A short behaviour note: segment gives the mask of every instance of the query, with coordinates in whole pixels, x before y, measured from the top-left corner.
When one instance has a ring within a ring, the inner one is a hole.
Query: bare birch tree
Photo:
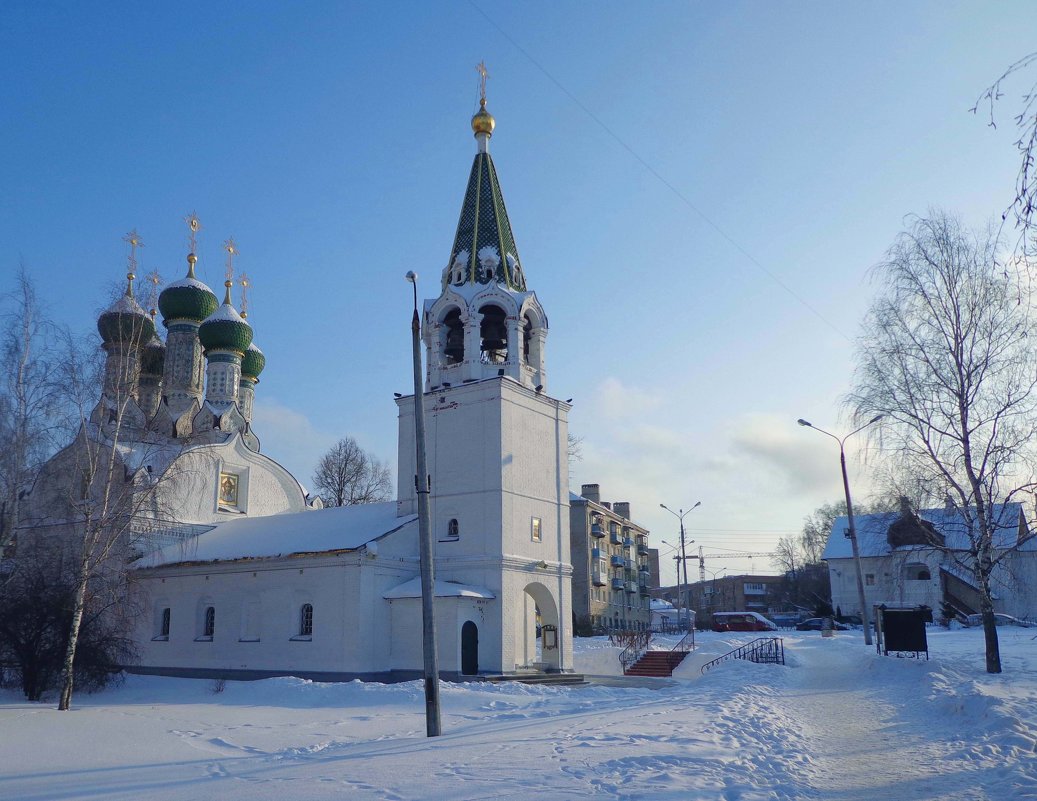
[[[6,296],[0,334],[0,555],[5,551],[19,519],[19,505],[37,471],[53,447],[56,418],[61,402],[52,374],[56,355],[52,346],[56,331],[43,314],[29,273],[22,267],[16,275],[14,289]]]
[[[314,486],[326,506],[341,506],[379,502],[391,499],[393,490],[391,473],[388,466],[366,451],[351,437],[345,437],[338,442],[321,458],[313,477]]]
[[[1031,333],[1033,321],[1026,289],[1016,275],[996,267],[997,243],[993,234],[973,234],[951,215],[933,211],[928,218],[915,219],[910,230],[900,235],[875,273],[883,288],[868,312],[859,345],[856,387],[847,400],[860,420],[880,413],[885,415],[879,430],[884,451],[915,487],[922,487],[929,498],[953,505],[959,514],[966,548],[946,552],[975,577],[984,624],[987,672],[998,673],[1001,668],[991,586],[993,568],[1018,544],[995,543],[995,534],[1016,523],[1004,518],[1006,503],[1019,499],[1034,489],[1031,443],[1037,422],[1037,354]]]
[[[148,431],[135,397],[140,363],[135,355],[152,334],[153,328],[143,315],[116,313],[110,323],[119,327],[119,341],[108,347],[122,347],[125,357],[107,357],[102,378],[95,347],[73,336],[66,336],[60,381],[72,408],[76,408],[78,430],[72,443],[48,461],[33,492],[34,518],[26,521],[23,530],[34,532],[34,547],[43,550],[62,548],[70,566],[70,613],[67,642],[61,670],[59,710],[70,709],[76,673],[76,659],[84,617],[106,608],[125,616],[130,603],[128,562],[136,555],[139,535],[149,529],[160,510],[159,486],[173,478],[170,467],[182,445]]]
[[[1002,217],[1006,221],[1012,218],[1019,233],[1019,252],[1032,256],[1037,248],[1037,222],[1034,217],[1037,212],[1037,98],[1037,52],[1032,52],[1013,63],[981,94],[971,111],[977,114],[981,108],[986,112],[989,126],[996,128],[996,106],[1003,98],[1011,81],[1017,79],[1022,82],[1018,103],[1009,113],[1019,136],[1014,143],[1020,158],[1020,165],[1016,177],[1015,195]]]

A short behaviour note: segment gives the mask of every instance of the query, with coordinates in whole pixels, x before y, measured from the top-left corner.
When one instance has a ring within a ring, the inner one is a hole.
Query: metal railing
[[[695,629],[691,628],[688,632],[671,650],[672,652],[687,653],[695,649]]]
[[[733,650],[703,665],[700,671],[703,674],[719,664],[736,659],[742,659],[758,663],[785,664],[782,638],[757,638],[747,644]]]

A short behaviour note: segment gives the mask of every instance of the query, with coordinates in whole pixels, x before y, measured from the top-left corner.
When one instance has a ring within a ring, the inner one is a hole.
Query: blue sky
[[[136,227],[145,241],[141,273],[157,268],[167,281],[185,273],[187,212],[200,216],[199,275],[217,289],[223,277],[222,241],[233,235],[241,251],[238,264],[255,282],[249,317],[269,362],[257,393],[257,431],[267,451],[307,482],[320,452],[347,433],[395,466],[395,392],[409,388],[409,291],[402,274],[418,271],[425,295],[434,294],[449,252],[475,145],[468,123],[478,100],[475,64],[484,59],[490,69],[489,106],[498,123],[491,145],[527,277],[550,315],[548,392],[575,401],[570,426],[585,441],[572,483],[598,482],[606,499],[631,501],[634,517],[671,542],[676,522],[657,506],[703,504],[687,519],[711,569],[749,570],[748,559],[707,559],[726,551],[763,551],[841,489],[834,442],[794,425],[799,416],[838,430],[860,318],[874,290],[868,274],[912,214],[940,205],[981,226],[1008,205],[1016,168],[1009,122],[1016,95],[1007,95],[997,131],[967,110],[1008,64],[1032,50],[1037,8],[1031,3],[543,3],[69,4],[8,1],[0,10],[0,279],[6,285],[21,261],[33,272],[55,318],[85,332],[126,265],[124,232]],[[853,480],[866,497],[869,466],[856,464]]]

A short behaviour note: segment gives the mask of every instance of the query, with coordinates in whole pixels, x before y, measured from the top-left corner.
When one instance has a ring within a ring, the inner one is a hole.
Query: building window
[[[452,518],[448,521],[447,528],[447,537],[453,539],[459,539],[459,522],[456,518]]]
[[[300,615],[300,619],[299,636],[312,636],[313,628],[313,608],[312,604],[307,603],[302,605]]]
[[[166,641],[169,639],[171,612],[170,607],[166,607],[161,610],[158,621],[158,631],[152,639],[158,641]]]
[[[531,539],[535,542],[542,542],[541,518],[537,517],[533,517],[531,521]]]
[[[214,636],[215,624],[215,610],[214,606],[207,606],[204,611],[202,632],[201,639],[206,640],[212,640]]]
[[[906,565],[904,571],[904,578],[907,580],[922,580],[927,581],[931,579],[931,575],[928,567],[923,564],[916,563]]]
[[[868,586],[875,586],[875,574],[865,574],[865,584]]]
[[[238,499],[239,475],[222,472],[220,473],[219,496],[220,505],[238,508]]]

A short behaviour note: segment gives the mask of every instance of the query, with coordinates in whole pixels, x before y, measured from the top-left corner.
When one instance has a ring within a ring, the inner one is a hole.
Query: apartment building
[[[576,634],[600,633],[621,630],[645,631],[651,626],[651,613],[649,601],[650,573],[648,530],[630,520],[630,502],[611,502],[601,501],[599,484],[583,484],[580,495],[570,493],[570,552],[573,566],[572,600]]]

